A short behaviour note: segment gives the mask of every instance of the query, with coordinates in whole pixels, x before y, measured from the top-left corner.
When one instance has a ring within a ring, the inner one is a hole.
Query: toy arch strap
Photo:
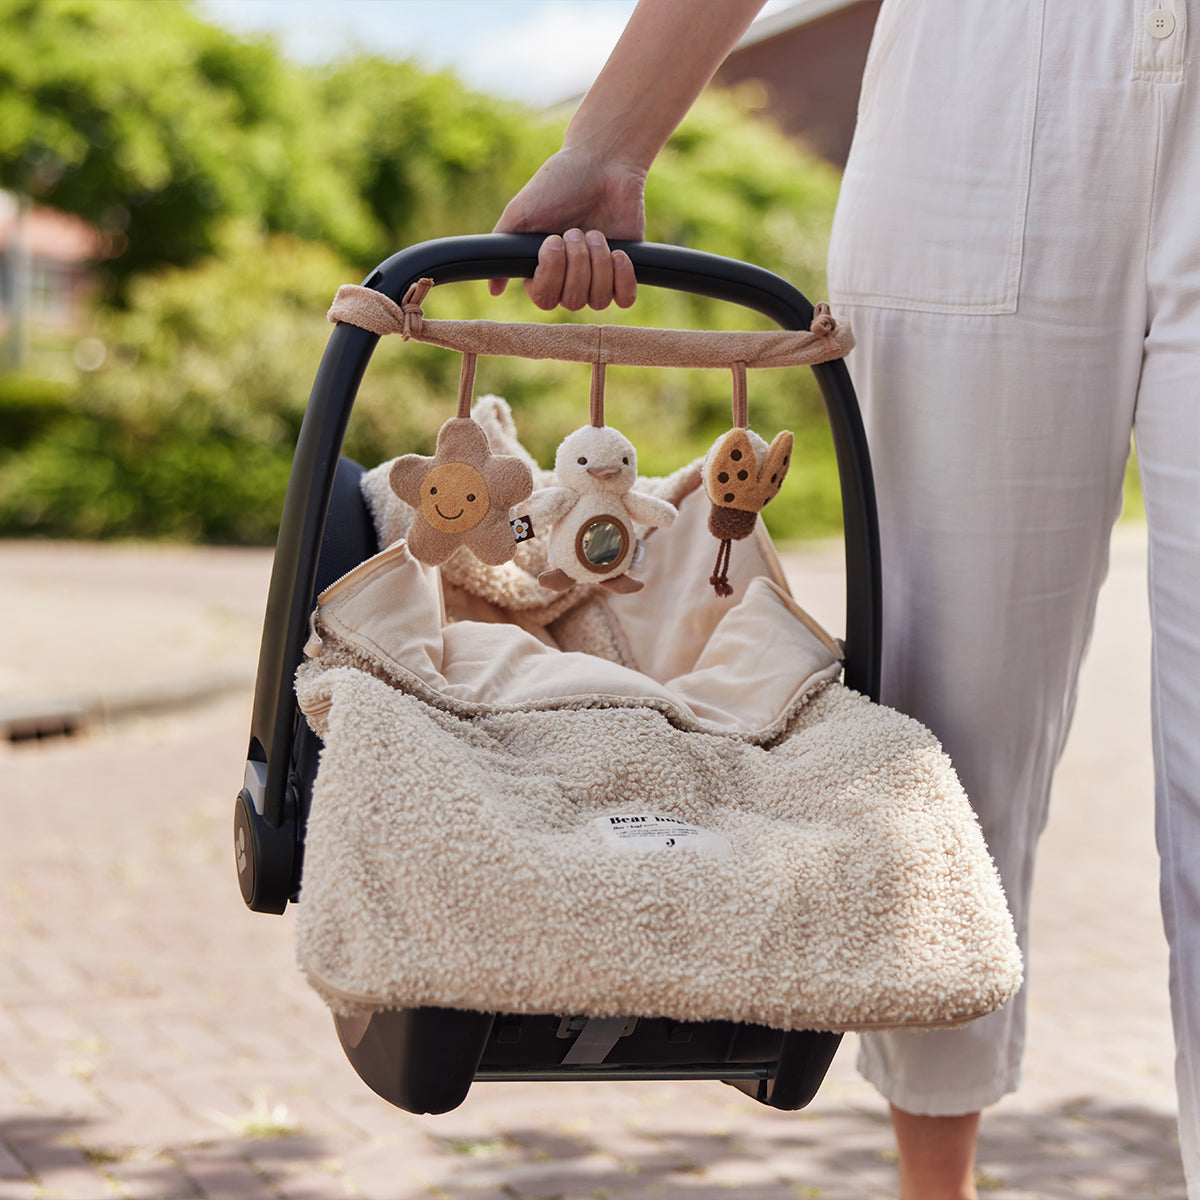
[[[331,323],[349,323],[379,334],[399,333],[406,338],[474,354],[638,366],[728,368],[739,361],[752,368],[810,365],[845,357],[855,342],[847,323],[834,321],[826,304],[817,305],[811,331],[711,331],[673,330],[614,325],[515,323],[484,320],[425,320],[420,304],[433,282],[421,279],[410,288],[401,306],[379,291],[358,285],[341,285],[327,315]]]
[[[731,369],[734,376],[734,423],[745,426],[745,369],[812,365],[842,358],[855,346],[850,326],[833,318],[827,304],[817,304],[811,330],[739,331],[678,330],[596,324],[550,324],[465,320],[429,320],[420,305],[434,282],[423,278],[410,287],[401,305],[379,291],[359,285],[341,285],[327,316],[331,323],[349,323],[380,335],[397,333],[404,337],[464,353],[464,387],[475,373],[466,363],[479,355],[518,357],[593,364],[592,424],[603,423],[603,368],[609,365]]]

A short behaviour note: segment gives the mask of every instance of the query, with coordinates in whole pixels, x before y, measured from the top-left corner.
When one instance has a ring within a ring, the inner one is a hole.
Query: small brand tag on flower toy
[[[520,543],[536,537],[531,518],[527,515],[509,521],[513,531],[513,539],[515,543]]]

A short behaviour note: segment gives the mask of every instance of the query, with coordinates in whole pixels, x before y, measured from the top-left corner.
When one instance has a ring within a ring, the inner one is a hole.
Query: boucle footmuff
[[[638,591],[624,594],[587,581],[557,592],[537,583],[552,566],[544,537],[518,543],[513,560],[490,566],[462,545],[433,567],[411,552],[414,511],[390,485],[394,463],[368,473],[363,486],[385,549],[321,594],[296,688],[301,709],[324,743],[308,825],[298,936],[298,960],[316,991],[340,1015],[430,1006],[504,1012],[734,1020],[787,1029],[850,1030],[959,1024],[998,1008],[1021,982],[1020,956],[998,878],[954,769],[931,734],[915,721],[850,691],[840,681],[839,647],[794,601],[760,521],[727,562],[727,596],[693,584],[711,568],[713,549],[700,462],[664,479],[637,479],[636,490],[678,510],[670,525],[649,530],[636,522]],[[521,460],[539,488],[553,483],[519,444],[507,404],[488,397],[470,411],[492,454]]]

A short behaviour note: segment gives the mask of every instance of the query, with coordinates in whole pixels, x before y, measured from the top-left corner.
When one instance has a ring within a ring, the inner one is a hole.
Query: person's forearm
[[[607,159],[616,159],[645,172],[680,121],[762,7],[764,0],[640,0],[613,52],[569,125],[563,148],[581,148]]]

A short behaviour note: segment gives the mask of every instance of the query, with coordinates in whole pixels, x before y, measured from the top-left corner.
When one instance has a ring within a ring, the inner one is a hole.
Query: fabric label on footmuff
[[[674,818],[648,814],[620,814],[599,817],[591,821],[606,845],[619,851],[630,853],[645,853],[658,851],[689,850],[725,858],[733,854],[732,846],[727,839],[718,834]]]

